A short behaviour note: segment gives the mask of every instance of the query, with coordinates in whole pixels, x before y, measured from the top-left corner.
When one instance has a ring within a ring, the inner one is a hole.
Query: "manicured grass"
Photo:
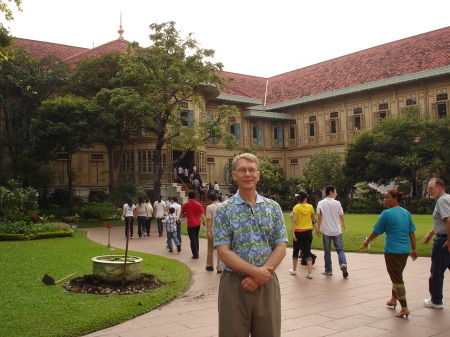
[[[379,253],[383,253],[384,241],[384,235],[380,236],[371,242],[371,249],[362,251],[359,249],[366,237],[372,233],[372,229],[379,217],[379,215],[369,214],[347,214],[343,216],[345,217],[346,228],[343,232],[344,246],[344,250],[348,252],[358,252]],[[431,256],[431,245],[424,245],[422,242],[423,238],[432,227],[432,215],[414,215],[412,216],[416,229],[415,233],[416,237],[416,246],[419,256]],[[290,215],[285,214],[285,219],[289,237],[289,246],[292,246],[292,239],[291,230],[292,228]],[[317,237],[314,233],[312,248],[323,250],[322,238]]]
[[[142,267],[143,272],[155,275],[168,283],[162,287],[147,293],[132,295],[97,295],[73,293],[66,290],[62,287],[69,279],[55,285],[45,285],[41,280],[45,273],[57,280],[77,271],[74,277],[92,273],[92,257],[111,253],[107,247],[91,242],[84,237],[85,232],[77,232],[76,237],[26,241],[0,242],[0,268],[1,272],[0,285],[0,333],[1,337],[32,336],[79,336],[118,324],[159,307],[180,294],[185,288],[189,279],[189,271],[185,266],[175,260],[143,253],[129,252],[143,258]],[[116,249],[114,254],[123,254],[124,250]]]

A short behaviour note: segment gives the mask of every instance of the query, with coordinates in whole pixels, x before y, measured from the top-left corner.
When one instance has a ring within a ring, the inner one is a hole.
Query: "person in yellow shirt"
[[[307,202],[308,194],[302,191],[296,194],[297,205],[294,206],[292,213],[292,219],[293,251],[293,268],[289,270],[291,275],[297,275],[297,269],[299,254],[301,250],[303,257],[307,264],[308,272],[306,276],[309,280],[313,278],[312,270],[313,260],[311,250],[311,246],[313,238],[313,228],[316,229],[315,222],[315,216],[313,206]]]

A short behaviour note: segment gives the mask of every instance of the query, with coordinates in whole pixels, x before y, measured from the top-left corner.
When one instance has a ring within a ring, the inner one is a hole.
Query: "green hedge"
[[[353,198],[352,200],[351,198],[349,205],[347,209],[347,213],[360,214],[380,214],[385,208],[383,203],[377,200],[373,200],[361,198]]]
[[[72,229],[67,230],[61,230],[53,232],[48,232],[28,234],[10,234],[0,233],[0,241],[18,241],[33,240],[49,238],[74,237],[75,233],[76,232]]]

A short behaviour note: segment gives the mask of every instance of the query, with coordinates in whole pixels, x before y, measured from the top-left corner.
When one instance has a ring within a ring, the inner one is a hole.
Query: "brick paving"
[[[307,335],[311,336],[399,336],[399,334],[414,336],[450,336],[450,276],[448,272],[444,287],[444,310],[424,308],[422,301],[428,297],[428,280],[430,264],[430,258],[421,257],[414,261],[408,260],[404,275],[408,305],[411,313],[408,319],[395,318],[395,310],[384,305],[391,295],[391,283],[385,268],[383,255],[355,253],[347,253],[349,277],[345,280],[337,267],[337,255],[333,252],[332,258],[335,268],[333,276],[320,275],[323,270],[323,251],[313,251],[318,257],[313,269],[314,279],[306,279],[306,267],[299,264],[297,276],[288,275],[292,262],[292,249],[288,248],[287,254],[277,270],[277,274],[280,281],[282,297],[282,337]],[[192,275],[191,285],[187,291],[174,300],[160,308],[121,324],[87,335],[91,337],[207,337],[218,336],[217,294],[220,274],[205,271],[206,251],[206,239],[200,239],[200,260],[191,259],[188,236],[183,236],[183,249],[181,253],[169,253],[165,247],[165,236],[159,238],[156,232],[156,225],[152,224],[152,237],[130,240],[129,249],[136,251],[169,257],[179,260],[190,268]],[[106,228],[88,228],[88,239],[107,246],[108,240]],[[114,227],[111,231],[111,243],[113,247],[124,248],[123,227]]]

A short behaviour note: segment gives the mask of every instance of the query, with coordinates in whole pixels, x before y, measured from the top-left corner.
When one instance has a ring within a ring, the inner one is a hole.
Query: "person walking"
[[[131,197],[127,197],[127,203],[123,204],[122,218],[125,222],[125,238],[130,237],[131,240],[133,237],[133,226],[134,220],[136,217],[136,207]]]
[[[308,271],[306,276],[309,280],[313,278],[312,270],[313,258],[311,251],[311,246],[313,238],[313,228],[316,229],[314,222],[315,218],[314,209],[307,201],[308,196],[306,192],[300,191],[296,197],[297,203],[294,207],[292,213],[292,220],[293,252],[293,268],[289,270],[291,275],[297,275],[296,271],[298,263],[299,253],[301,250],[303,259],[306,261]]]
[[[237,182],[238,190],[236,194],[217,207],[214,219],[213,236],[215,246],[219,253],[224,269],[220,279],[218,305],[219,317],[219,337],[252,336],[266,336],[277,337],[281,336],[281,298],[279,282],[275,270],[286,255],[286,244],[288,240],[283,213],[278,203],[262,196],[257,193],[256,187],[260,177],[259,162],[255,154],[245,153],[235,157],[232,163],[232,177]]]
[[[172,206],[169,209],[168,215],[163,219],[163,223],[166,223],[167,243],[169,250],[171,254],[173,251],[173,246],[172,241],[173,241],[177,248],[177,252],[181,252],[181,244],[178,240],[176,233],[176,223],[178,219],[178,218],[175,214],[175,210]]]
[[[403,271],[406,265],[409,254],[414,262],[418,256],[416,249],[415,227],[410,212],[399,206],[404,194],[396,190],[389,190],[385,194],[384,205],[388,208],[382,212],[370,235],[363,243],[362,248],[368,248],[370,242],[385,232],[384,256],[387,270],[392,282],[392,295],[390,299],[386,304],[395,308],[399,300],[402,309],[396,315],[396,317],[404,317],[408,318],[410,312],[407,305],[406,294],[403,278]]]
[[[327,197],[319,202],[317,208],[318,219],[317,228],[317,235],[323,238],[325,269],[322,275],[332,275],[331,246],[332,240],[336,250],[340,267],[344,278],[348,278],[347,264],[343,244],[342,229],[345,229],[345,224],[342,207],[339,201],[335,200],[337,196],[337,188],[331,185],[326,187],[325,191]]]
[[[158,197],[157,201],[155,201],[153,209],[154,211],[154,217],[156,218],[159,236],[160,238],[163,234],[163,225],[162,220],[167,212],[167,208],[165,203],[162,199],[162,195],[158,195]]]
[[[147,207],[149,216],[146,221],[145,228],[146,234],[148,238],[150,235],[150,230],[152,218],[153,212],[153,208],[152,206],[149,198],[145,198],[145,202]]]
[[[199,242],[198,237],[200,229],[200,224],[206,225],[206,221],[204,211],[202,205],[198,202],[194,200],[196,195],[195,191],[190,190],[188,194],[190,200],[182,205],[181,213],[181,217],[186,216],[187,218],[187,228],[190,241],[190,245],[192,253],[192,259],[199,259]]]
[[[426,235],[423,240],[424,245],[429,243],[434,234],[435,236],[431,256],[431,265],[429,281],[429,288],[430,298],[424,299],[424,306],[432,308],[443,309],[443,288],[445,271],[450,268],[450,244],[448,240],[450,233],[450,195],[445,192],[445,184],[443,180],[439,178],[430,179],[427,187],[429,196],[437,201],[433,214],[433,228]]]
[[[181,232],[181,206],[182,205],[178,204],[178,199],[176,196],[172,196],[174,197],[171,197],[171,208],[172,206],[175,210],[175,214],[177,217],[176,225],[177,231],[177,238],[180,244],[182,243]]]
[[[136,208],[137,221],[138,225],[138,235],[140,239],[143,235],[145,238],[146,234],[146,223],[150,215],[149,212],[148,206],[145,202],[145,200],[143,196],[138,196],[138,204]]]
[[[207,234],[207,241],[208,239],[207,248],[207,257],[205,270],[210,271],[214,271],[213,255],[214,251],[214,244],[212,235],[212,231],[214,222],[214,218],[216,210],[220,203],[217,199],[217,196],[214,192],[207,197],[213,202],[206,207]],[[216,267],[217,273],[222,273],[222,268],[220,264],[220,259],[217,253],[217,262]]]

